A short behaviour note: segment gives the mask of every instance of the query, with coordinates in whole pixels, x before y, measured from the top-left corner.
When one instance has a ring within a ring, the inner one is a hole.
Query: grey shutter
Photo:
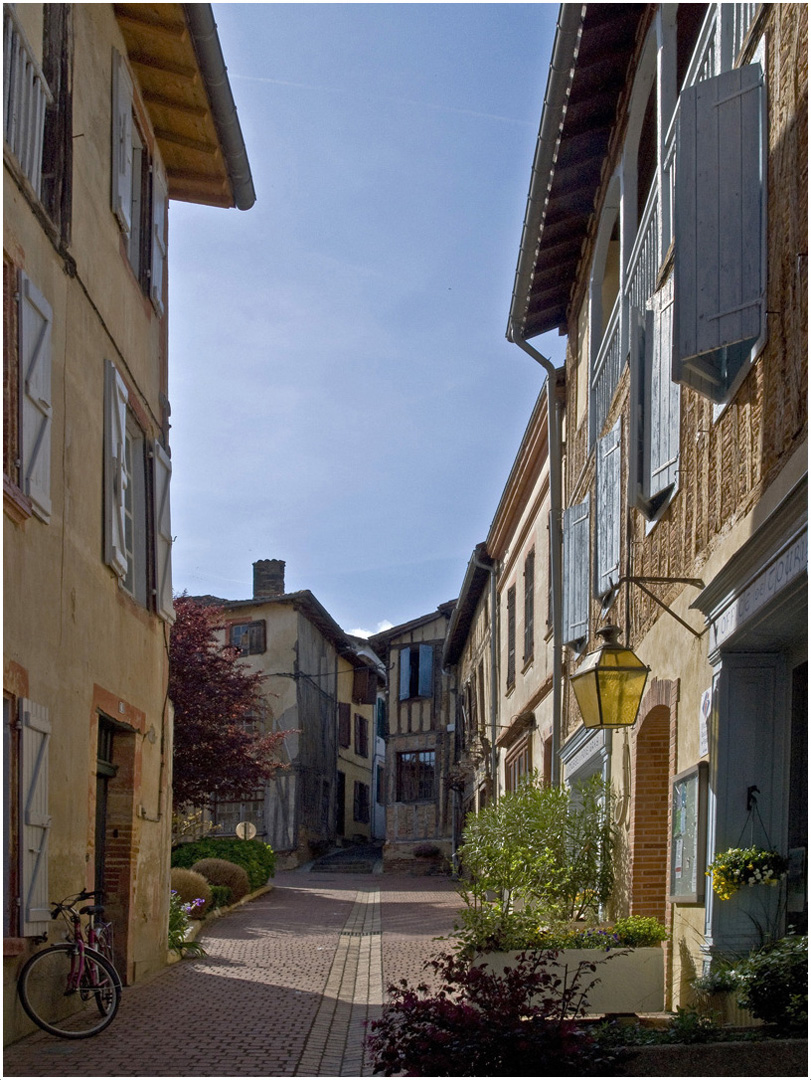
[[[167,250],[166,235],[167,183],[162,170],[156,162],[153,168],[152,183],[152,219],[150,296],[153,306],[160,316],[164,313],[163,291],[164,271]]]
[[[419,645],[418,695],[422,697],[433,697],[433,647],[429,645]]]
[[[404,700],[408,699],[410,695],[410,660],[411,652],[409,647],[400,650],[399,671],[399,699]]]
[[[596,479],[597,507],[596,532],[596,563],[595,576],[596,595],[603,596],[617,584],[619,579],[621,495],[620,482],[621,448],[621,419],[618,419],[614,426],[597,444]]]
[[[175,620],[172,592],[172,573],[171,560],[172,540],[170,506],[170,485],[172,469],[170,457],[157,441],[152,448],[153,472],[153,492],[154,506],[153,510],[155,551],[155,608],[160,617],[172,624]]]
[[[49,521],[51,513],[50,473],[52,409],[51,383],[52,369],[52,347],[51,343],[52,311],[50,305],[26,275],[20,274],[20,316],[19,333],[20,363],[22,376],[21,457],[21,480],[23,492],[30,498],[34,512],[44,521]]]
[[[48,844],[51,820],[48,810],[48,754],[51,731],[47,708],[22,698],[19,703],[21,730],[21,779],[20,794],[21,850],[20,857],[22,905],[21,916],[21,931],[23,936],[37,936],[46,932],[51,922],[48,891]]]
[[[563,532],[563,643],[570,644],[588,638],[589,596],[589,542],[590,502],[588,496],[583,502],[567,508],[563,513],[562,522]]]
[[[123,57],[114,49],[112,55],[112,190],[111,194],[112,208],[122,230],[128,234],[132,226],[133,145],[133,125],[132,110],[133,88],[130,76]]]
[[[675,332],[672,377],[715,401],[724,401],[765,328],[765,196],[766,128],[765,87],[760,64],[750,64],[700,82],[682,92],[679,105],[675,191]]]
[[[645,442],[645,497],[651,501],[676,484],[678,477],[680,429],[680,385],[671,379],[671,367],[673,318],[673,279],[671,275],[662,288],[651,299],[646,316],[645,351],[645,384],[651,390],[646,404],[648,421]]]
[[[128,397],[126,385],[112,363],[105,361],[104,485],[105,499],[105,560],[122,579],[127,575],[128,563],[125,542],[125,492],[128,481],[126,467],[126,416]]]

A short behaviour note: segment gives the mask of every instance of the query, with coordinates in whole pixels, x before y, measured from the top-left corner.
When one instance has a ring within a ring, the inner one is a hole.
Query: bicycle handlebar
[[[75,904],[88,899],[97,898],[103,899],[103,890],[95,890],[91,891],[82,889],[79,893],[67,897],[60,902],[51,902],[52,907],[51,918],[56,919],[59,914],[65,910],[72,910]]]

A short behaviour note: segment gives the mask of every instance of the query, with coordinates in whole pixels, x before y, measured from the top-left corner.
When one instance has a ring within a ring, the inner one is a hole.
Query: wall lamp
[[[588,654],[577,672],[569,678],[586,728],[602,728],[629,727],[635,723],[650,670],[631,650],[618,642],[619,628],[609,624],[596,632],[603,640],[603,644],[594,652]]]

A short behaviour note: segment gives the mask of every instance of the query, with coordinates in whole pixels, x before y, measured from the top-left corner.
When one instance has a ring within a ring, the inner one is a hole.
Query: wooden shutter
[[[122,230],[129,235],[132,225],[133,147],[133,122],[132,111],[133,89],[132,82],[123,57],[114,49],[112,55],[112,208]]]
[[[588,637],[589,599],[590,502],[588,496],[584,501],[568,508],[563,513],[563,639],[565,644],[572,644]]]
[[[429,645],[419,645],[419,654],[418,693],[419,697],[433,697],[433,647]]]
[[[166,241],[166,215],[168,195],[166,180],[163,171],[156,162],[153,167],[152,180],[152,219],[150,296],[153,306],[159,315],[164,315],[163,288],[167,246]]]
[[[401,649],[399,655],[399,700],[407,700],[410,695],[410,667],[411,651],[409,646]]]
[[[51,513],[50,472],[52,413],[51,379],[52,375],[52,311],[49,304],[28,277],[20,273],[20,309],[19,332],[20,364],[22,377],[21,410],[21,487],[30,500],[34,511],[43,521],[49,522]]]
[[[596,594],[602,597],[617,584],[619,579],[621,501],[620,497],[621,433],[621,419],[618,419],[614,426],[597,444],[596,479],[597,504],[596,535]]]
[[[526,557],[524,575],[524,653],[523,658],[525,662],[533,656],[534,652],[534,600],[535,578],[535,553],[533,549]]]
[[[153,478],[153,509],[155,556],[155,610],[166,622],[174,623],[175,619],[172,592],[171,552],[172,544],[170,509],[170,484],[172,468],[169,456],[161,445],[155,441],[152,446]]]
[[[51,820],[48,810],[48,753],[51,728],[46,708],[26,699],[21,699],[19,705],[21,729],[20,763],[21,769],[20,795],[21,849],[21,932],[23,936],[37,936],[46,932],[51,922],[48,891],[48,844]]]
[[[374,704],[377,696],[377,674],[369,668],[363,667],[354,669],[353,680],[353,700],[359,704]]]
[[[646,403],[646,428],[644,444],[644,496],[651,501],[676,484],[678,477],[680,429],[680,385],[671,379],[673,310],[673,276],[651,299],[646,313],[645,350],[645,385],[650,388]]]
[[[515,585],[509,587],[506,598],[507,614],[507,651],[506,684],[507,689],[511,688],[515,682],[516,665],[515,661],[516,641],[516,596]]]
[[[340,746],[346,748],[350,747],[351,737],[351,733],[350,729],[351,721],[351,710],[348,702],[338,702],[338,741]]]
[[[765,194],[766,132],[765,87],[760,64],[751,64],[696,83],[682,92],[679,105],[675,190],[675,338],[673,356],[673,377],[715,401],[724,401],[765,328]]]
[[[121,578],[126,577],[128,566],[125,542],[125,492],[128,481],[126,466],[126,421],[128,393],[125,383],[111,362],[105,361],[105,447],[104,470],[105,510],[105,560]]]

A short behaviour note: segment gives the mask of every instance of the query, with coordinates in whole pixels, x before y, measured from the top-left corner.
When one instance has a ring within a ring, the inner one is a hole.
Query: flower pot
[[[587,1014],[660,1012],[664,1010],[664,954],[661,946],[622,950],[572,949],[559,950],[549,969],[569,982],[581,962],[596,963],[598,968],[593,975],[589,972],[584,973],[581,983],[586,986],[591,979],[599,980],[588,994]],[[509,966],[513,966],[519,951],[481,954],[478,961],[500,974]]]

